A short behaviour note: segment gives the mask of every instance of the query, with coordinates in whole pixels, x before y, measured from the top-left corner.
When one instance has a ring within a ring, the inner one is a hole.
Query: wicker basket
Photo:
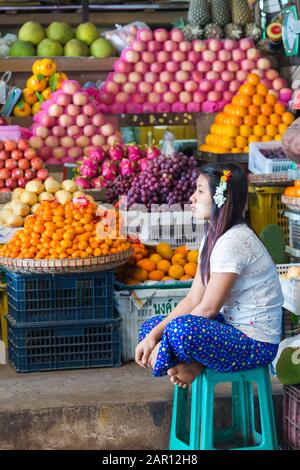
[[[103,271],[113,269],[127,262],[132,253],[131,248],[121,253],[104,256],[87,258],[74,258],[61,260],[57,259],[43,260],[10,258],[0,257],[0,265],[9,271],[26,274],[27,273],[49,273],[53,274],[79,272]]]
[[[293,180],[292,180],[288,177],[288,173],[272,173],[268,174],[249,174],[248,177],[250,183],[257,186],[274,186],[272,185],[281,186],[287,186],[291,185]]]
[[[282,195],[281,200],[282,198],[282,203],[286,205],[288,208],[294,212],[300,212],[300,198],[295,198]]]

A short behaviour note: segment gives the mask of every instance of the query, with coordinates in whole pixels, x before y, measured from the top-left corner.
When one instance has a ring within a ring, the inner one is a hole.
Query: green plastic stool
[[[190,425],[188,430],[188,390],[175,386],[170,441],[170,450],[211,450],[223,448],[225,443],[232,443],[231,450],[277,450],[278,446],[274,412],[272,394],[272,390],[268,367],[239,372],[229,373],[217,372],[206,368],[192,383],[192,390],[190,420]],[[214,391],[217,383],[232,382],[232,428],[219,429],[214,433]],[[261,435],[255,430],[254,399],[251,382],[257,382],[258,391],[261,427]],[[217,447],[213,446],[216,441]]]

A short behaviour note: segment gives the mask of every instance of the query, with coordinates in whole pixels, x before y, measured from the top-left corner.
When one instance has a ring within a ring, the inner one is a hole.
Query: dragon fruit
[[[125,158],[121,161],[120,166],[120,174],[123,176],[129,176],[134,174],[135,173],[136,173],[137,166],[136,162],[133,161],[126,158]]]
[[[103,177],[107,180],[113,180],[115,177],[117,173],[117,168],[116,163],[113,162],[108,160],[105,160],[102,165],[102,171],[101,173]]]
[[[142,153],[138,146],[134,145],[130,145],[126,147],[128,148],[127,149],[128,159],[134,161],[139,161],[142,157]]]
[[[90,148],[88,151],[88,159],[93,161],[94,162],[102,163],[105,159],[105,153],[103,149],[101,148]]]
[[[151,148],[151,146],[146,149],[146,155],[148,159],[152,160],[159,157],[161,155],[161,151],[156,147],[152,146]]]
[[[116,144],[116,145],[111,146],[108,151],[111,160],[120,162],[124,156],[124,149],[122,145],[120,145]]]
[[[99,189],[103,189],[106,185],[107,183],[103,177],[104,176],[100,176],[98,177],[93,179],[92,182],[93,188]]]
[[[150,160],[147,158],[142,158],[139,162],[141,170],[142,171],[146,171],[148,169]]]
[[[84,189],[91,189],[91,185],[89,180],[86,178],[78,176],[77,178],[76,176],[75,182],[78,186]]]
[[[89,159],[85,159],[87,160],[84,160],[82,165],[80,168],[80,172],[81,176],[89,178],[93,178],[97,176],[99,168],[99,167],[98,163],[93,161]]]

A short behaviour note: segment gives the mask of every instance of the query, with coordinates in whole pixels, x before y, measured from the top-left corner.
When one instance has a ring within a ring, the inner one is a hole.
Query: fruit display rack
[[[222,153],[222,154],[207,152],[203,152],[199,151],[196,153],[196,157],[201,160],[206,162],[215,163],[231,163],[244,164],[248,164],[248,153]]]

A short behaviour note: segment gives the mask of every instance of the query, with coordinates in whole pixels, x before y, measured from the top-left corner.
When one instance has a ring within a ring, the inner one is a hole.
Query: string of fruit
[[[34,62],[32,69],[33,75],[27,80],[26,87],[24,88],[20,99],[13,110],[13,115],[21,117],[34,115],[40,111],[42,103],[50,99],[52,93],[61,88],[62,83],[68,78],[66,74],[62,72],[58,72],[56,63],[53,59],[45,58]]]
[[[206,136],[205,143],[199,147],[201,151],[219,153],[240,153],[249,151],[249,145],[253,142],[266,142],[274,140],[281,140],[283,135],[294,120],[294,115],[288,111],[285,105],[278,102],[277,98],[256,73],[249,74],[245,83],[239,88],[238,92],[233,98],[230,104],[226,104],[223,111],[216,116],[214,124],[210,127],[210,133]]]
[[[12,258],[33,259],[52,259],[85,258],[103,256],[110,254],[116,254],[130,249],[130,244],[123,239],[118,239],[110,237],[110,233],[107,229],[107,237],[100,238],[98,235],[97,226],[99,221],[97,217],[97,206],[85,197],[76,198],[64,205],[56,201],[43,201],[35,214],[27,218],[23,228],[16,233],[9,243],[0,248],[0,256]],[[117,219],[117,227],[119,222]]]
[[[185,246],[177,247],[174,251],[169,244],[162,242],[154,248],[147,249],[143,244],[133,243],[134,254],[126,265],[121,267],[118,271],[117,277],[119,281],[129,285],[134,285],[149,281],[189,281],[193,279],[196,273],[199,254],[197,250],[188,250]]]

